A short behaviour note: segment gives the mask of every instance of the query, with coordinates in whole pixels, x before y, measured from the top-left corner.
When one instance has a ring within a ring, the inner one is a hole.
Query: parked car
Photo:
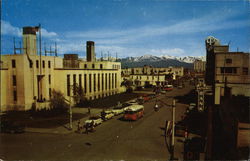
[[[149,94],[148,97],[149,95],[150,99],[152,99],[156,97],[156,95],[154,94]]]
[[[179,84],[178,89],[182,89],[183,87],[184,86],[180,85]]]
[[[112,111],[113,110],[106,110],[108,111],[103,111],[101,112],[101,116],[102,120],[104,120],[105,121],[110,119],[113,118],[114,114]]]
[[[126,102],[122,104],[123,111],[124,110],[126,110],[129,106],[138,104],[136,103],[130,103]]]
[[[97,116],[93,116],[89,117],[89,119],[85,121],[84,125],[86,126],[87,125],[92,123],[93,120],[94,126],[100,125],[103,121],[99,115],[95,115]]]
[[[124,111],[123,106],[122,108],[122,104],[115,106],[112,110],[112,111],[115,116],[123,113]]]
[[[180,125],[175,125],[175,134],[176,136],[185,137],[186,128],[184,126]]]
[[[125,103],[137,105],[138,103],[137,99],[133,99],[133,100],[128,101]]]
[[[173,87],[165,87],[164,90],[167,91],[172,91],[173,89]]]
[[[166,94],[166,91],[162,90],[161,92],[162,94]]]
[[[143,103],[144,105],[144,101],[145,102],[143,97],[141,96],[138,98],[137,99],[138,104],[142,105]]]
[[[13,133],[11,134],[18,133],[23,133],[25,132],[25,128],[24,126],[14,122],[6,121],[0,121],[0,133]]]
[[[188,113],[192,110],[195,109],[196,105],[195,103],[190,103],[189,107],[187,108],[186,113]]]

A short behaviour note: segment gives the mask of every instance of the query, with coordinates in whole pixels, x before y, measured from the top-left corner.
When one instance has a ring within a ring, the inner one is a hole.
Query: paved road
[[[0,146],[0,158],[6,160],[18,160],[22,159],[27,160],[33,159],[66,160],[144,160],[166,160],[170,158],[164,140],[164,131],[160,128],[165,126],[165,120],[171,120],[171,108],[166,106],[165,104],[171,104],[172,100],[171,96],[183,95],[190,91],[191,87],[187,87],[183,89],[176,89],[164,95],[160,95],[160,99],[165,103],[162,103],[162,107],[157,113],[153,109],[156,100],[152,100],[144,104],[145,106],[145,116],[141,119],[137,121],[121,121],[118,116],[108,121],[97,127],[95,133],[83,134],[70,134],[66,135],[54,134],[47,134],[27,133],[14,135],[8,134],[0,134],[1,143]],[[188,105],[179,104],[177,101],[176,108],[176,115],[178,121]],[[181,159],[183,149],[182,144],[176,140],[177,142],[176,149],[176,156]]]

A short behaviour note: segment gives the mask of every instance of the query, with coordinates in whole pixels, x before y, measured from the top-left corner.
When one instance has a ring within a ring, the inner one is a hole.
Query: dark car
[[[175,134],[176,136],[185,137],[185,133],[186,129],[185,126],[180,125],[176,125],[175,128]]]
[[[25,130],[24,126],[14,122],[6,121],[1,121],[0,124],[0,133],[13,133],[11,134],[18,133],[23,133],[25,132],[24,128]]]

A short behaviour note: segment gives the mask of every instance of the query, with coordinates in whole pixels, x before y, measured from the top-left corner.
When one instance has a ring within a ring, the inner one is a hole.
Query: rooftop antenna
[[[46,43],[44,41],[44,44],[45,56],[47,56]]]
[[[101,50],[101,61],[103,61],[103,52]]]
[[[14,53],[16,56],[16,50],[15,41],[15,37],[13,38],[14,48]]]
[[[22,50],[24,49],[28,49],[26,48],[22,48],[22,45],[20,40],[19,42],[19,46],[21,46],[17,48],[15,44],[16,42],[15,43],[15,38],[14,36],[13,41],[14,45],[13,43],[14,49],[14,54],[17,54],[17,52],[15,51],[19,50],[19,54],[22,54]]]
[[[57,58],[57,43],[55,41],[55,55]]]
[[[108,50],[108,61],[110,61],[110,54]]]
[[[116,53],[116,63],[117,61],[117,51]]]
[[[46,57],[48,53],[49,53],[51,57],[54,52],[55,56],[57,56],[57,45],[55,41],[55,47],[54,51],[52,51],[52,47],[50,46],[49,52],[47,49],[46,51],[46,45],[45,48],[45,55]]]

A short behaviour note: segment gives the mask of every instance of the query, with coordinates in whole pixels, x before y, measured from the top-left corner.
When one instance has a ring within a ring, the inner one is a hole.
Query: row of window
[[[237,74],[237,67],[221,67],[220,69],[220,73],[223,74]],[[242,75],[248,75],[248,68],[244,67],[243,69],[242,67]]]
[[[16,68],[16,60],[14,59],[12,59],[12,68]],[[33,68],[33,63],[31,60],[29,63],[29,67],[32,68]],[[36,60],[36,68],[39,68],[39,60]],[[42,63],[42,67],[45,68],[45,60],[43,60]],[[48,61],[48,68],[51,68],[51,61]]]
[[[142,76],[132,76],[132,80],[134,78],[138,79],[142,79]],[[151,76],[153,81],[154,79],[155,77],[157,80],[158,76]],[[147,80],[149,80],[149,76],[147,76]]]
[[[71,84],[70,74],[67,75],[67,96],[70,96],[71,94],[71,90],[72,90],[74,95],[78,94],[76,93],[78,92],[82,92],[87,93],[87,89],[89,93],[99,91],[110,90],[116,88],[117,88],[117,73],[103,73],[101,74],[84,74],[83,77],[83,84],[82,81],[82,74],[79,74],[78,76],[78,80],[79,84],[76,83],[77,75],[75,74],[73,74],[73,84]],[[88,89],[87,86],[87,81],[88,83]],[[93,84],[93,90],[92,87],[92,82]],[[108,80],[109,78],[109,82]],[[77,91],[78,90],[80,91]]]
[[[84,64],[84,68],[87,69],[88,69],[88,64]],[[100,69],[103,69],[103,64],[100,64],[99,68],[100,66]],[[92,69],[95,69],[95,64],[92,64]]]

